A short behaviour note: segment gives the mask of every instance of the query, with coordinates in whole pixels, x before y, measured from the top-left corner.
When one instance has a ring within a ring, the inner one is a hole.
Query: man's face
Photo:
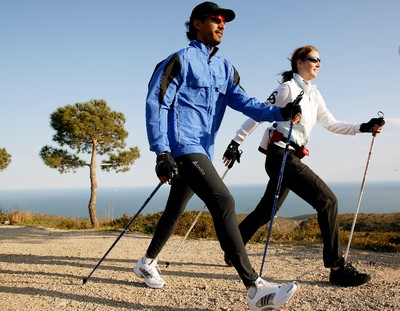
[[[223,34],[225,27],[226,23],[224,17],[220,16],[210,15],[205,18],[205,21],[195,20],[193,24],[197,31],[197,40],[207,45],[216,46],[221,43]]]

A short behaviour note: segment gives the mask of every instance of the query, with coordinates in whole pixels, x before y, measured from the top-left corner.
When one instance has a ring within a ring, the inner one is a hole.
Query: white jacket
[[[313,127],[318,122],[328,130],[335,133],[347,135],[354,135],[360,133],[360,127],[361,123],[351,123],[336,120],[327,108],[323,98],[317,89],[316,85],[306,84],[300,75],[295,73],[293,79],[279,85],[272,93],[267,100],[265,104],[283,107],[288,103],[293,101],[303,90],[304,94],[300,104],[302,111],[302,117],[300,122],[293,125],[291,140],[299,146],[306,145],[309,139]],[[233,140],[240,144],[244,141],[244,139],[254,131],[261,122],[257,122],[250,118],[245,121],[237,132]],[[274,127],[286,137],[288,136],[290,121],[283,121],[274,123]],[[259,147],[266,150],[269,139],[270,128],[266,129]],[[274,143],[284,148],[286,143],[278,142]]]

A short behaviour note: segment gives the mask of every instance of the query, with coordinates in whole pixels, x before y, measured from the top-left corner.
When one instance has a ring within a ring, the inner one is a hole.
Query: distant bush
[[[74,218],[51,215],[40,214],[36,214],[29,212],[21,211],[14,209],[9,212],[4,212],[0,213],[0,223],[7,223],[11,225],[28,226],[39,226],[51,228],[62,229],[71,229],[76,230],[83,229],[87,229],[92,228],[88,219],[78,218]]]
[[[392,214],[359,214],[352,238],[352,248],[378,252],[400,252],[400,213]],[[303,221],[278,217],[274,219],[271,242],[281,243],[285,242],[322,243],[317,217],[315,216]],[[91,225],[88,219],[63,217],[50,215],[36,214],[14,210],[7,212],[0,209],[0,223],[8,223],[12,225],[33,226],[39,226],[60,229],[77,230],[90,229]],[[212,218],[209,212],[203,212],[188,236],[190,238],[217,239]],[[131,225],[128,230],[150,235],[154,234],[155,228],[163,212],[153,214],[139,215]],[[177,223],[174,231],[175,235],[185,236],[188,230],[199,213],[198,211],[189,211],[184,213]],[[119,218],[112,220],[106,219],[100,220],[100,230],[114,230],[119,231],[126,227],[132,217],[125,214]],[[353,214],[339,215],[341,241],[343,246],[347,246],[353,219]],[[253,243],[265,243],[269,224],[259,229],[249,242]],[[245,215],[237,215],[238,224],[242,221]]]
[[[399,229],[400,213],[392,214],[362,214],[358,215],[352,238],[351,245],[352,248],[379,252],[400,252],[400,236]],[[297,229],[293,233],[293,240],[303,242],[322,242],[319,231],[319,227],[316,216],[301,223]],[[349,214],[339,215],[340,231],[340,236],[342,245],[347,246],[350,236],[353,219],[353,215]]]
[[[293,241],[309,242],[313,243],[322,242],[322,238],[320,232],[319,223],[318,225],[317,217],[313,217],[313,218],[307,220],[300,223],[300,225],[295,229],[291,235]]]
[[[8,220],[11,225],[18,224],[22,224],[29,223],[32,219],[33,214],[30,212],[22,212],[18,210],[15,209],[10,212]]]
[[[2,209],[0,209],[0,224],[8,223],[9,222],[8,220],[8,216],[6,212]]]

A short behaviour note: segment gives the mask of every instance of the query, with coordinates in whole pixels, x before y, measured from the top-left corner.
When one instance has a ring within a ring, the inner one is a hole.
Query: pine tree
[[[45,164],[51,168],[57,169],[61,174],[71,172],[76,172],[77,168],[89,167],[91,188],[91,194],[88,206],[90,219],[93,228],[99,228],[99,223],[96,211],[96,203],[98,186],[97,185],[96,168],[99,166],[102,170],[107,171],[125,172],[129,170],[134,161],[140,157],[140,152],[138,147],[132,147],[127,150],[123,150],[126,146],[125,141],[129,133],[124,128],[125,120],[124,116],[121,112],[112,111],[104,100],[94,100],[84,103],[79,103],[58,108],[51,116],[51,126],[56,132],[52,140],[62,147],[68,147],[68,149],[53,148],[47,145],[41,148],[40,155]],[[90,161],[85,161],[78,156],[81,154],[90,154]],[[105,157],[98,166],[97,162],[97,156]]]

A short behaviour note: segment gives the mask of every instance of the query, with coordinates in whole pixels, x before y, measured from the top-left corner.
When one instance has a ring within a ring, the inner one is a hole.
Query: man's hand
[[[300,105],[299,104],[294,102],[289,102],[291,103],[286,104],[286,106],[281,108],[280,111],[281,114],[283,118],[287,121],[292,120],[293,123],[297,123],[300,121],[301,117],[302,110]]]
[[[379,118],[373,118],[369,121],[366,123],[362,123],[360,127],[360,131],[364,133],[373,133],[374,137],[377,133],[380,133],[385,123],[383,116]]]
[[[226,149],[226,150],[223,156],[223,162],[226,167],[227,165],[229,169],[232,168],[236,160],[239,164],[240,162],[240,157],[242,152],[238,150],[238,148],[240,144],[232,140],[231,142]]]
[[[157,156],[155,170],[158,177],[161,182],[164,183],[169,182],[170,184],[173,177],[173,176],[178,174],[178,168],[176,163],[169,152],[163,152]]]

